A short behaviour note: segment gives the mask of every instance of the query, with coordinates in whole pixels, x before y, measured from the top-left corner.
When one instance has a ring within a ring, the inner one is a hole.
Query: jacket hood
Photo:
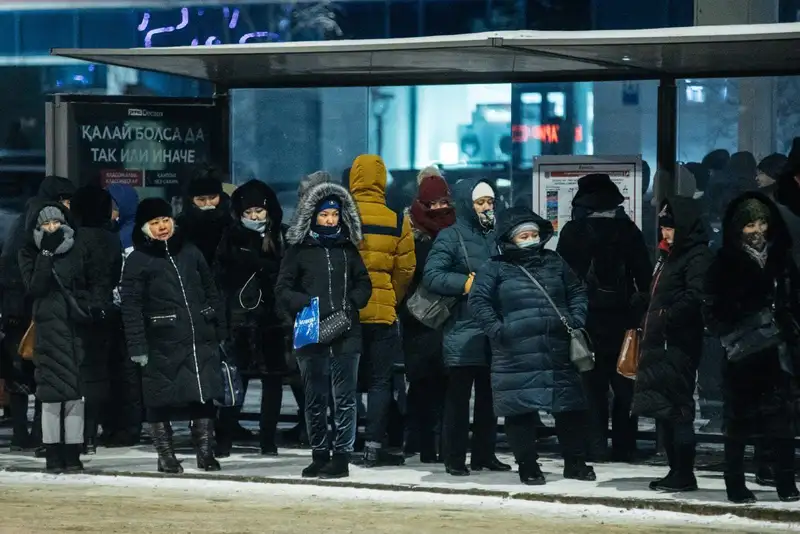
[[[482,230],[482,227],[479,222],[478,217],[473,207],[472,192],[479,183],[484,182],[488,184],[496,194],[496,190],[489,180],[481,178],[468,178],[457,182],[452,188],[453,199],[456,209],[456,217],[457,223],[464,224],[474,228]]]
[[[376,202],[385,203],[385,195],[387,180],[387,173],[384,161],[378,155],[361,155],[356,158],[349,172],[349,187],[352,194],[357,202]]]
[[[768,234],[770,243],[774,245],[778,244],[787,247],[792,247],[792,237],[787,224],[794,221],[787,221],[786,214],[782,212],[776,203],[763,193],[754,191],[744,193],[730,202],[723,219],[723,238],[725,246],[738,248],[741,236],[741,228],[736,228],[733,223],[733,219],[740,205],[747,200],[756,199],[766,206],[770,212],[770,217]]]
[[[283,211],[277,196],[273,189],[260,180],[255,179],[247,182],[235,190],[231,198],[231,203],[236,219],[236,224],[242,225],[240,219],[245,211],[241,201],[249,196],[257,196],[264,199],[266,204],[265,208],[267,211],[270,223],[269,227],[269,231],[275,243],[282,232]]]
[[[70,209],[78,225],[83,227],[102,228],[109,228],[112,210],[112,198],[109,192],[99,186],[91,185],[87,185],[78,189],[72,199]]]
[[[350,240],[356,247],[362,240],[361,219],[353,197],[342,185],[325,182],[312,187],[298,203],[293,222],[287,232],[286,239],[290,245],[296,245],[302,243],[310,231],[317,204],[327,197],[333,195],[339,198],[342,208],[340,212],[341,222],[347,231]]]
[[[611,180],[610,176],[606,174],[597,173],[586,175],[578,180],[578,190],[572,201],[573,207],[582,208],[592,211],[607,211],[615,209],[624,202],[624,198],[616,184]]]
[[[299,183],[297,193],[298,201],[313,187],[322,183],[333,182],[331,174],[326,171],[319,170],[303,178]]]
[[[554,229],[552,223],[528,209],[524,207],[513,207],[502,211],[497,218],[496,232],[497,234],[496,241],[499,249],[504,252],[511,247],[516,250],[520,249],[511,240],[510,232],[517,226],[521,224],[531,222],[536,224],[539,228],[541,243],[539,248],[543,248],[554,235]]]
[[[689,249],[697,245],[708,246],[709,238],[701,213],[701,208],[695,199],[680,197],[672,197],[662,202],[660,207],[662,211],[665,206],[669,205],[675,220],[675,236],[672,248],[672,254],[680,254]]]
[[[120,221],[121,225],[134,222],[136,216],[136,212],[139,201],[138,192],[129,184],[110,184],[107,189],[118,209]]]
[[[58,201],[67,198],[71,198],[75,193],[77,188],[73,182],[69,179],[57,176],[46,176],[40,185],[37,196],[46,201]]]

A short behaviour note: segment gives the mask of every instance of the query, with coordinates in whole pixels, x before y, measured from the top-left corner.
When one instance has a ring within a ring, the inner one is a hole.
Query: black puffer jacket
[[[788,347],[797,347],[799,333],[795,326],[800,318],[800,273],[790,255],[792,240],[776,205],[765,195],[753,192],[742,195],[731,203],[723,219],[724,243],[707,272],[704,314],[708,328],[715,335],[722,336],[735,332],[744,321],[763,310],[774,306],[776,318]],[[723,360],[723,396],[725,403],[726,435],[743,439],[764,433],[789,437],[791,433],[792,408],[791,375],[796,371],[791,350],[781,354],[774,348],[750,356],[743,361],[732,363]],[[756,198],[771,210],[767,264],[763,268],[741,248],[741,227],[734,227],[733,216],[743,201]]]
[[[109,393],[109,378],[108,369],[113,333],[109,328],[112,313],[116,313],[113,306],[113,290],[120,278],[122,267],[122,254],[121,245],[118,235],[110,229],[112,202],[110,194],[103,189],[95,186],[85,186],[77,190],[71,202],[71,210],[77,224],[80,237],[89,249],[90,261],[102,276],[95,283],[97,287],[93,288],[100,300],[94,304],[108,318],[95,324],[91,335],[86,338],[84,350],[85,354],[81,369],[84,386],[84,395],[87,400],[94,401],[105,399]]]
[[[633,410],[635,414],[678,422],[693,422],[695,413],[694,396],[696,374],[702,352],[704,329],[701,310],[705,276],[711,261],[706,226],[699,214],[699,208],[694,200],[677,197],[664,201],[670,205],[676,224],[673,246],[669,249],[662,241],[661,256],[655,269],[641,344],[642,353],[635,384]]]
[[[491,340],[492,350],[491,371],[495,413],[499,416],[511,416],[542,410],[555,413],[587,409],[580,374],[569,358],[570,337],[558,314],[544,295],[519,267],[523,266],[540,282],[573,327],[582,328],[586,320],[588,300],[582,283],[557,253],[543,248],[554,233],[551,223],[523,207],[513,207],[500,214],[497,228],[498,244],[502,252],[490,260],[478,272],[469,297],[469,305],[473,316]],[[509,233],[516,225],[533,221],[539,226],[542,243],[536,248],[521,249],[510,241]]]
[[[220,242],[214,266],[214,274],[226,305],[227,320],[236,351],[237,362],[244,373],[278,372],[285,371],[286,326],[277,310],[275,299],[275,286],[285,249],[281,207],[273,190],[261,181],[253,180],[243,185],[234,192],[232,199],[236,221],[227,229]],[[264,235],[244,227],[240,220],[243,212],[239,199],[250,189],[258,189],[260,195],[267,199],[267,209],[269,220],[268,233],[274,248],[264,251]]]
[[[122,314],[128,351],[130,357],[147,354],[149,358],[142,372],[143,398],[147,407],[181,406],[193,402],[207,402],[221,397],[222,389],[217,331],[225,324],[216,314],[221,308],[212,273],[199,250],[194,245],[184,242],[179,229],[166,243],[147,239],[141,231],[142,221],[137,220],[133,235],[135,249],[126,260],[122,280]]]
[[[182,233],[185,240],[192,244],[200,250],[208,265],[213,265],[217,249],[224,233],[232,221],[230,199],[224,192],[220,197],[220,204],[213,210],[202,211],[193,204],[191,199],[184,199],[184,209],[182,214],[178,217],[176,222]]]
[[[279,305],[292,319],[305,307],[309,305],[313,297],[319,297],[320,315],[323,318],[341,309],[346,305],[351,308],[353,328],[328,346],[316,344],[300,348],[297,355],[328,355],[331,350],[337,355],[361,353],[361,333],[358,311],[368,303],[372,289],[370,278],[357,247],[362,238],[360,218],[355,203],[347,190],[337,184],[323,183],[314,187],[300,200],[293,224],[287,232],[287,241],[290,246],[283,260],[275,290]],[[325,244],[309,235],[317,204],[322,200],[334,194],[340,199],[342,232],[338,239]]]
[[[92,261],[89,243],[82,240],[79,233],[75,233],[72,248],[65,253],[48,256],[42,255],[33,238],[38,211],[29,218],[27,234],[31,237],[19,252],[19,262],[21,274],[33,303],[33,317],[36,327],[34,356],[37,398],[43,402],[63,402],[81,399],[84,395],[80,369],[84,356],[85,339],[91,336],[91,330],[69,305],[64,293],[59,287],[53,275],[54,270],[64,286],[72,295],[83,311],[99,305],[102,300],[99,290],[103,274],[101,265]],[[55,206],[62,211],[69,227],[74,228],[69,212],[59,203],[45,203],[38,207]]]

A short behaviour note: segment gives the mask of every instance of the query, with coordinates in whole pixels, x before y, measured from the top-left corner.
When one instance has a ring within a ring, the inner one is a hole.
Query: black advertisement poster
[[[167,187],[183,185],[198,167],[204,164],[214,164],[212,137],[220,135],[217,110],[209,105],[175,105],[112,103],[76,102],[70,105],[76,151],[73,169],[79,174],[81,184],[96,183],[104,187],[113,183],[124,183],[136,187]]]

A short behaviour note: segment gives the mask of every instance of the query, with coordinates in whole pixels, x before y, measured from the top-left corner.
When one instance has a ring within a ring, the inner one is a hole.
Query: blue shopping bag
[[[307,345],[319,343],[319,326],[320,322],[319,301],[318,297],[313,297],[310,305],[306,307],[297,314],[294,325],[293,342],[293,348],[298,349]]]

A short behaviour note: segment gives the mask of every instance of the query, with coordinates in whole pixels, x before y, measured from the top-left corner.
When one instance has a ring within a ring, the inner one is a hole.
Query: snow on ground
[[[500,512],[568,519],[588,518],[601,522],[605,520],[632,524],[657,523],[665,525],[694,526],[712,526],[716,528],[747,529],[773,528],[779,526],[774,523],[744,519],[730,515],[718,516],[697,516],[681,513],[645,510],[630,510],[594,505],[578,505],[524,501],[495,497],[460,495],[447,495],[419,492],[386,491],[382,490],[283,484],[264,484],[216,480],[198,480],[194,479],[118,477],[95,475],[51,475],[40,473],[22,473],[0,472],[0,486],[76,486],[156,489],[189,493],[207,498],[222,497],[254,501],[281,501],[288,505],[294,503],[328,501],[374,503],[420,507],[472,509]],[[788,531],[800,531],[800,524],[780,523],[780,529]]]

